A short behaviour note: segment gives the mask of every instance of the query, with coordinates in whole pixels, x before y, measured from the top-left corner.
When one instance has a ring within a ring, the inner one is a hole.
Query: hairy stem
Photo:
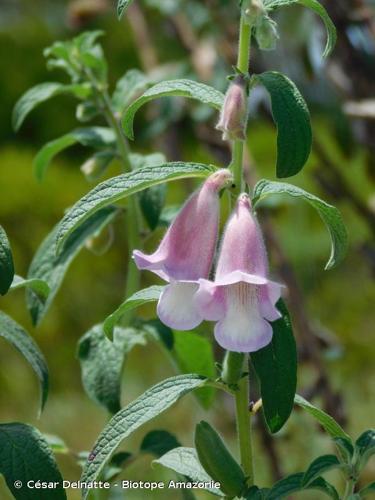
[[[248,486],[254,485],[253,453],[252,448],[251,421],[251,416],[249,408],[249,376],[247,375],[237,381],[238,387],[235,392],[236,412],[237,428],[240,456],[243,469],[248,479]],[[243,13],[241,17],[237,67],[242,73],[247,74],[249,70],[249,66],[251,39],[251,26],[246,23]],[[236,194],[242,193],[244,184],[243,177],[243,166],[244,144],[242,140],[236,140],[233,144],[231,165],[234,177],[235,188]],[[226,364],[230,369],[227,376],[231,377],[234,373],[238,378],[238,373],[242,372],[245,356],[238,353],[227,352],[226,357]]]
[[[119,120],[113,111],[110,99],[107,90],[100,87],[95,77],[89,69],[86,73],[93,86],[97,101],[108,124],[115,133],[124,173],[131,171],[131,164],[129,156],[130,150],[127,139],[124,134]],[[139,232],[140,222],[139,209],[137,200],[134,196],[128,197],[127,224],[127,236],[129,252],[134,248],[140,248],[141,242]],[[139,289],[140,281],[140,275],[138,270],[129,254],[125,291],[125,298],[129,297]],[[122,323],[128,325],[132,317],[133,312],[129,311],[123,318]]]
[[[247,74],[249,70],[249,66],[251,42],[251,26],[245,22],[245,16],[242,14],[240,25],[239,45],[238,52],[237,67],[242,73]],[[236,192],[241,193],[243,189],[243,163],[244,143],[240,140],[233,141],[232,158],[232,168]]]
[[[254,483],[253,457],[251,428],[251,415],[249,409],[249,378],[247,375],[238,381],[238,389],[235,394],[236,409],[237,425],[237,429],[239,445],[241,462],[244,472],[247,478],[247,482],[248,486],[252,486]]]

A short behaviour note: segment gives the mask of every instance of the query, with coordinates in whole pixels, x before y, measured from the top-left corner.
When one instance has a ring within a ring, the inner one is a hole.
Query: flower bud
[[[258,45],[261,50],[274,50],[278,39],[277,25],[270,17],[266,15],[262,15],[258,20],[256,25],[255,36],[257,40]]]
[[[218,124],[217,124],[216,129],[223,131],[223,140],[245,140],[246,136],[245,134],[246,130],[248,115],[248,95],[247,82],[244,75],[237,75],[230,85],[227,91]]]
[[[245,21],[248,25],[255,26],[260,16],[265,15],[266,11],[262,0],[244,0],[242,4],[242,11]]]
[[[111,152],[100,152],[91,157],[84,162],[80,168],[82,172],[88,181],[93,182],[97,180],[104,172],[112,160],[115,155]]]

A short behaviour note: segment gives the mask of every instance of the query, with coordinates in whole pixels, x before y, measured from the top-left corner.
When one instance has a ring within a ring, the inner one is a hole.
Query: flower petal
[[[219,321],[215,327],[215,337],[218,343],[226,349],[238,352],[253,352],[260,349],[269,343],[272,338],[272,327],[261,315],[259,300],[260,290],[261,286],[241,282],[224,287],[225,297],[224,301],[225,305],[225,315],[223,319]]]
[[[276,302],[280,299],[281,295],[281,290],[283,286],[277,283],[273,282],[269,282],[266,286],[261,286],[259,293],[259,301],[261,313],[262,316],[269,321],[274,321],[278,319],[282,316],[278,309],[276,307]]]
[[[198,310],[203,318],[208,321],[217,321],[223,318],[225,311],[225,293],[223,287],[217,287],[216,284],[208,280],[200,279],[199,282],[199,289],[195,295],[194,298]]]
[[[167,274],[163,269],[165,257],[159,250],[150,255],[146,254],[139,250],[134,250],[132,254],[137,267],[142,270],[149,270],[153,272],[166,281],[169,282],[169,278]]]
[[[198,289],[199,285],[195,282],[183,282],[179,281],[170,283],[163,291],[158,302],[157,311],[158,316],[163,323],[171,328],[179,330],[191,330],[200,324],[203,319],[197,308],[194,300],[194,296]]]

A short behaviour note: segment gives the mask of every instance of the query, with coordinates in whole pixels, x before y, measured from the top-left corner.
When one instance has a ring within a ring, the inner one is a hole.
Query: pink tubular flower
[[[227,224],[223,238],[214,282],[203,279],[199,280],[200,287],[195,297],[197,307],[204,319],[218,322],[215,326],[215,338],[222,347],[229,350],[239,352],[251,352],[256,351],[267,345],[272,340],[272,328],[269,322],[277,319],[281,316],[275,305],[280,297],[282,285],[271,281],[267,279],[268,270],[266,253],[263,240],[259,226],[251,212],[251,203],[249,198],[245,193],[239,196],[236,206]]]
[[[245,77],[242,75],[237,75],[231,83],[228,88],[222,108],[219,121],[215,128],[223,132],[222,136],[223,140],[240,140],[244,141],[246,138],[246,129],[248,118],[248,98],[247,83]]]
[[[187,330],[195,328],[203,319],[197,308],[193,298],[199,287],[198,279],[203,278],[208,278],[217,244],[219,220],[219,192],[232,178],[230,171],[225,169],[221,169],[211,175],[197,191],[188,199],[167,231],[158,248],[153,254],[147,255],[137,249],[132,253],[138,269],[147,269],[153,272],[169,283],[162,293],[158,302],[157,311],[160,320],[169,327],[181,330]]]

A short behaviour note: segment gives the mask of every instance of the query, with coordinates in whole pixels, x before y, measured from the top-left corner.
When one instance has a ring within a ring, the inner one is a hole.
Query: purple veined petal
[[[251,210],[251,202],[249,196],[244,193],[239,196],[237,203],[226,225],[221,245],[216,271],[215,281],[229,274],[234,271],[240,271],[253,275],[266,277],[268,273],[268,264],[266,251],[261,231],[257,221]]]
[[[169,282],[169,277],[163,269],[163,265],[165,258],[162,253],[157,251],[150,255],[146,254],[139,250],[134,250],[132,255],[138,269],[143,270],[149,270],[153,272],[166,281]]]
[[[281,291],[284,286],[280,284],[273,282],[269,282],[267,286],[260,287],[259,294],[259,300],[261,313],[263,317],[269,321],[274,321],[282,317],[280,312],[276,306],[277,301],[281,298]]]
[[[215,279],[215,286],[222,286],[229,285],[241,282],[257,285],[265,285],[269,283],[269,280],[265,277],[254,274],[244,272],[239,270],[236,270]]]
[[[262,317],[259,302],[259,289],[262,286],[241,282],[234,284],[225,286],[225,316],[215,326],[215,337],[218,343],[224,348],[231,351],[240,352],[254,352],[266,346],[271,342],[273,332],[272,327],[268,321]]]
[[[173,281],[164,289],[159,299],[157,310],[158,317],[163,323],[171,328],[179,330],[190,330],[195,328],[201,323],[203,319],[198,309],[194,300],[194,296],[200,286],[197,282],[181,281]]]
[[[225,296],[223,287],[217,287],[216,284],[209,280],[199,279],[199,288],[194,296],[194,300],[197,308],[203,318],[208,321],[217,321],[223,318],[225,314]]]
[[[221,169],[210,175],[200,188],[188,199],[166,232],[157,250],[152,255],[147,255],[135,249],[133,255],[137,266],[141,269],[147,269],[160,276],[167,281],[192,281],[208,277],[212,264],[218,236],[219,220],[219,192],[233,177],[228,169]]]

